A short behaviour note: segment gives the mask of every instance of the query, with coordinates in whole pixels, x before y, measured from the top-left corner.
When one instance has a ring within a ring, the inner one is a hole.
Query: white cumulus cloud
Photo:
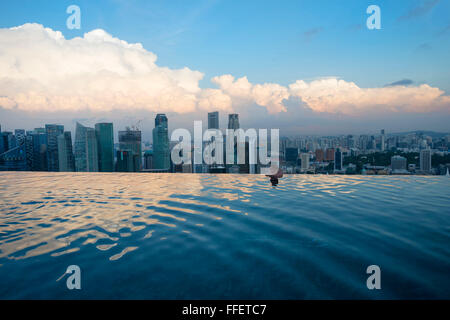
[[[46,28],[38,24],[26,24],[18,27],[0,29],[0,108],[50,112],[55,111],[75,112],[85,110],[104,112],[115,110],[189,113],[193,112],[218,110],[228,112],[251,105],[257,105],[265,108],[272,114],[286,111],[285,103],[290,97],[299,98],[315,112],[350,114],[362,114],[368,111],[387,112],[411,112],[416,113],[450,109],[450,98],[440,89],[425,84],[417,86],[397,86],[378,88],[360,88],[355,83],[333,78],[310,81],[298,80],[286,87],[275,83],[253,84],[245,76],[237,79],[228,74],[215,77],[210,80],[218,88],[200,88],[199,82],[205,75],[201,72],[187,68],[173,69],[157,66],[157,56],[138,43],[132,44],[112,36],[100,28],[89,32],[82,37],[66,39],[61,32]]]

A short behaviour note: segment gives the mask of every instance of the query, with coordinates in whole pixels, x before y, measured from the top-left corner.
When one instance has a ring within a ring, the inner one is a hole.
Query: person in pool
[[[281,169],[279,167],[278,170],[274,175],[267,175],[265,176],[270,177],[270,181],[272,184],[272,186],[276,186],[278,183],[279,182],[278,179],[283,177],[283,173]]]

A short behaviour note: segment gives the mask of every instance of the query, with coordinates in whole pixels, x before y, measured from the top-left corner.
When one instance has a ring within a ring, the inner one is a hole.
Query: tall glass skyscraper
[[[212,112],[208,113],[208,129],[219,129],[219,112],[215,111],[217,112]]]
[[[59,171],[64,172],[71,172],[75,171],[75,165],[73,151],[72,146],[71,131],[67,131],[61,135],[57,137],[58,145],[59,168]]]
[[[141,131],[136,130],[132,130],[128,128],[124,131],[119,131],[119,143],[118,164],[118,171],[135,172],[141,171],[142,167],[142,162]],[[119,166],[119,159],[125,158],[124,162],[121,161]]]
[[[342,151],[339,149],[341,148],[337,148],[335,152],[334,159],[334,170],[337,171],[341,171],[343,168],[343,162]]]
[[[76,128],[75,139],[74,151],[75,161],[75,167],[76,171],[81,172],[85,172],[87,171],[94,172],[98,171],[98,154],[97,141],[94,129],[86,127],[77,122]]]
[[[95,130],[97,142],[98,154],[98,166],[100,172],[114,172],[114,144],[113,123],[97,123],[95,126]]]
[[[228,129],[232,129],[235,130],[239,129],[239,115],[237,114],[229,114],[229,116]]]
[[[44,130],[38,131],[34,130],[30,135],[32,140],[32,150],[31,171],[48,171],[47,158],[47,135]]]
[[[57,136],[64,134],[64,126],[62,125],[50,124],[46,124],[45,126],[47,138],[47,159],[48,171],[59,171],[59,162],[58,149],[58,145]]]
[[[155,121],[155,127],[153,130],[153,169],[169,169],[170,167],[169,137],[168,136],[168,120],[165,114],[157,114]]]

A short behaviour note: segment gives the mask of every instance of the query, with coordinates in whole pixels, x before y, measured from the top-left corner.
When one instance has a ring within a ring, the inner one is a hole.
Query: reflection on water
[[[450,201],[448,195],[450,180],[446,177],[289,176],[285,176],[277,187],[272,187],[266,177],[240,175],[139,174],[0,173],[0,298],[267,298],[450,298]],[[77,292],[67,290],[62,282],[55,281],[70,263],[79,265],[83,272],[83,289]],[[380,265],[382,272],[382,291],[367,291],[365,268],[371,264]]]

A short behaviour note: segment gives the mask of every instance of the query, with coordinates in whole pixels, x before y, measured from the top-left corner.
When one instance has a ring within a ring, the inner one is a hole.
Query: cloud
[[[405,15],[402,16],[397,20],[402,21],[409,20],[417,18],[425,15],[429,13],[440,1],[441,0],[424,0],[420,5],[409,10]]]
[[[232,75],[224,75],[212,78],[212,82],[218,85],[222,92],[230,96],[236,105],[248,104],[253,102],[261,106],[265,106],[270,114],[286,111],[283,101],[289,98],[289,93],[287,88],[278,84],[271,83],[259,84],[253,85],[248,80],[246,76],[235,80]]]
[[[408,86],[413,84],[414,82],[412,80],[408,79],[404,79],[402,80],[396,81],[392,83],[388,84],[387,84],[383,87],[387,87],[404,86]]]
[[[333,78],[329,79],[316,80],[308,83],[302,80],[298,80],[289,86],[290,92],[292,96],[297,96],[303,100],[313,111],[320,112],[335,113],[347,115],[359,115],[388,112],[398,112],[402,113],[409,112],[415,113],[428,112],[443,110],[450,111],[450,96],[445,96],[443,91],[425,84],[416,87],[396,86],[380,88],[360,88],[355,83]]]
[[[0,29],[0,107],[4,109],[44,113],[72,114],[79,112],[101,114],[112,111],[130,114],[146,112],[162,112],[184,114],[217,110],[226,112],[252,110],[262,110],[261,114],[272,114],[289,113],[287,109],[288,102],[296,101],[298,110],[308,110],[312,112],[351,115],[378,112],[431,112],[435,110],[449,111],[449,99],[442,90],[426,85],[414,86],[406,79],[383,88],[360,88],[354,83],[332,77],[317,79],[311,81],[299,80],[287,86],[274,83],[255,84],[250,82],[247,77],[236,78],[228,73],[210,79],[215,88],[200,88],[199,83],[204,76],[202,72],[187,68],[175,69],[158,66],[157,56],[138,43],[132,44],[114,37],[100,29],[88,32],[82,37],[67,39],[61,33],[37,24],[26,24],[15,28]],[[307,34],[312,36],[319,31],[311,31]]]

